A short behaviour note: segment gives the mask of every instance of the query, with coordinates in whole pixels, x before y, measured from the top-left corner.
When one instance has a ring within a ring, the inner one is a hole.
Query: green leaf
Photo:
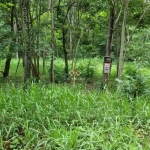
[[[6,5],[11,7],[15,5],[11,3],[6,3]]]
[[[108,16],[106,15],[108,14],[104,11],[100,11],[102,12],[99,12],[99,16],[104,17]]]
[[[11,8],[8,8],[14,6],[14,4],[10,3],[5,3],[7,4],[1,3],[0,2],[0,7],[4,8],[9,10]]]
[[[0,3],[0,7],[2,7],[8,9],[7,5],[3,4],[5,3]]]

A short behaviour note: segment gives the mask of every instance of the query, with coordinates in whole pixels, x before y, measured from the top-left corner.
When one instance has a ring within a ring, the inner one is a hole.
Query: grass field
[[[101,92],[97,90],[93,90],[89,91],[83,86],[54,85],[42,86],[33,83],[25,92],[22,88],[17,88],[13,86],[9,87],[1,88],[0,95],[1,98],[0,103],[0,124],[1,128],[0,133],[0,146],[2,149],[23,150],[31,149],[38,150],[76,150],[80,149],[89,150],[106,150],[126,149],[134,150],[145,149],[150,149],[150,130],[149,126],[150,120],[150,104],[149,97],[143,96],[137,98],[131,102],[128,98],[117,93]]]
[[[145,94],[138,95],[135,99],[127,93],[124,93],[119,90],[113,90],[114,92],[100,90],[99,86],[89,89],[85,83],[76,84],[75,86],[71,84],[62,83],[58,84],[45,84],[41,81],[38,83],[31,83],[26,91],[23,89],[23,85],[21,81],[23,77],[21,65],[16,76],[13,74],[15,69],[11,69],[11,74],[10,79],[6,79],[5,83],[1,77],[0,100],[0,149],[5,150],[150,150],[150,102],[149,95]],[[92,72],[94,82],[101,76],[102,63],[97,59],[95,59],[90,62],[90,66],[91,72],[94,68],[94,73]],[[81,60],[78,68],[82,70],[86,75],[85,71],[86,63],[89,64],[89,59],[83,62]],[[59,60],[57,66],[61,76],[63,69],[59,70],[62,66],[62,60]],[[112,79],[115,77],[115,64],[113,67]],[[16,81],[16,78],[20,78],[16,84],[13,79]],[[15,68],[15,65],[10,68]]]
[[[95,57],[97,58],[87,59],[80,59],[76,61],[76,67],[81,73],[79,77],[76,79],[79,81],[76,81],[82,83],[86,83],[88,82],[96,84],[100,84],[101,79],[102,75],[103,65],[103,60],[99,58]],[[17,59],[13,59],[11,62],[9,77],[5,79],[2,76],[2,72],[0,75],[0,82],[2,83],[15,82],[21,84],[19,83],[23,83],[24,73],[24,69],[22,64],[22,60],[20,61],[18,69],[17,70],[18,61]],[[55,72],[55,82],[58,83],[62,83],[66,82],[64,70],[64,61],[61,59],[56,59],[55,62],[54,70]],[[50,81],[49,77],[50,61],[48,60],[46,60],[45,72],[43,72],[42,61],[41,59],[40,64],[40,79],[42,83],[49,83]],[[111,80],[116,78],[116,62],[113,62],[112,67],[111,75],[110,82]],[[0,70],[1,72],[4,68],[5,61],[1,59],[0,64]],[[69,61],[69,71],[71,71],[72,70],[71,65],[72,67],[72,61]],[[73,80],[73,79],[69,74],[69,80]]]

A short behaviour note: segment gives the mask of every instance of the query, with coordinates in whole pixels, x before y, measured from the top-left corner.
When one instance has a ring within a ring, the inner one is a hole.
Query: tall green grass
[[[78,77],[88,81],[93,81],[100,80],[101,78],[103,62],[102,59],[98,58],[94,58],[90,59],[86,59],[82,60],[83,59],[77,59],[76,62],[76,66],[75,66],[81,73],[82,74]],[[19,65],[18,69],[17,69],[18,59],[12,59],[10,68],[10,72],[9,79],[12,81],[16,81],[21,82],[23,81],[24,73],[24,69],[22,64],[22,60],[21,59]],[[64,61],[63,59],[59,58],[57,58],[54,62],[55,81],[57,83],[61,83],[66,82],[65,78]],[[43,73],[42,60],[40,60],[40,78],[43,82],[48,80],[49,78],[50,62],[47,58],[45,68],[45,73]],[[3,61],[2,59],[0,62],[0,71],[3,71],[5,63],[4,59]],[[70,72],[73,68],[72,67],[72,60],[70,60],[68,61],[69,65],[69,70]],[[2,77],[2,74],[0,74],[0,77]],[[69,76],[70,79],[73,77]],[[17,70],[17,73],[16,71]]]
[[[150,120],[150,104],[149,97],[144,96],[138,97],[133,101],[129,101],[127,96],[122,96],[118,93],[101,92],[98,90],[94,90],[88,91],[84,85],[72,86],[68,86],[64,84],[43,86],[39,84],[31,84],[25,91],[21,86],[16,88],[13,84],[0,89],[0,145],[1,149],[24,150],[30,149],[35,150],[83,150],[97,150],[132,149],[136,150],[143,149],[150,149],[150,140],[149,136],[150,130],[149,126]]]

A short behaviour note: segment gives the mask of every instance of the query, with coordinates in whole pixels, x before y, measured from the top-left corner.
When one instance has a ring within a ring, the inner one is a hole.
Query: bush
[[[138,66],[127,66],[125,69],[125,75],[123,79],[124,80],[117,80],[117,81],[122,83],[121,85],[121,89],[123,93],[128,93],[129,96],[135,98],[138,96],[140,96],[144,94],[149,95],[150,93],[150,87],[148,83],[149,81],[149,77],[143,74],[142,73]]]
[[[78,68],[81,72],[81,77],[86,79],[87,81],[91,81],[94,77],[94,72],[95,74],[94,69],[95,71],[95,66],[91,61],[91,60],[87,61],[85,62],[87,63],[83,62],[84,63],[80,62]]]

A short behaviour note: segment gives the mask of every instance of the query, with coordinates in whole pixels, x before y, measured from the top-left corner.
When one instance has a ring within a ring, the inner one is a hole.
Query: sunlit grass
[[[88,150],[109,149],[149,149],[149,135],[150,111],[149,107],[150,105],[149,98],[145,96],[139,97],[132,102],[128,100],[128,97],[122,96],[118,93],[101,92],[94,90],[88,91],[84,85],[72,86],[64,85],[51,85],[43,86],[40,84],[31,84],[28,89],[24,91],[22,87],[17,88],[13,85],[6,86],[0,89],[0,124],[1,128],[0,133],[0,147],[7,149],[11,148],[14,149],[35,149],[40,150],[42,149],[47,150],[51,149],[68,150],[73,150],[84,149]]]
[[[115,81],[117,69],[116,62],[113,62],[110,78],[110,86],[111,90],[100,91],[100,82],[102,74],[103,64],[103,60],[99,58],[94,58],[90,59],[78,59],[76,63],[76,68],[80,70],[81,74],[79,78],[85,79],[84,82],[99,84],[88,90],[86,84],[82,82],[75,86],[71,84],[64,84],[64,61],[61,59],[55,59],[55,74],[57,82],[60,83],[55,85],[50,83],[44,84],[49,78],[49,71],[50,61],[46,59],[46,64],[45,73],[43,73],[42,62],[40,60],[40,74],[41,80],[36,84],[32,82],[26,90],[23,89],[23,66],[21,61],[16,74],[18,59],[13,59],[11,63],[10,76],[7,78],[0,78],[1,85],[0,92],[0,148],[8,150],[9,149],[20,149],[25,150],[29,149],[42,150],[84,150],[102,150],[125,149],[137,150],[150,149],[150,137],[149,139],[150,130],[149,126],[150,122],[150,105],[149,96],[145,95],[138,96],[134,99],[129,98],[128,93],[124,94],[119,91],[116,91],[116,86]],[[134,68],[134,63],[131,62],[125,63],[123,75],[125,75],[126,68],[133,66]],[[140,68],[143,75],[148,75],[150,71],[146,68]],[[4,66],[4,61],[0,61],[0,70],[3,70]],[[71,67],[72,63],[69,59],[69,72],[72,68]],[[108,91],[113,91],[112,93]]]

